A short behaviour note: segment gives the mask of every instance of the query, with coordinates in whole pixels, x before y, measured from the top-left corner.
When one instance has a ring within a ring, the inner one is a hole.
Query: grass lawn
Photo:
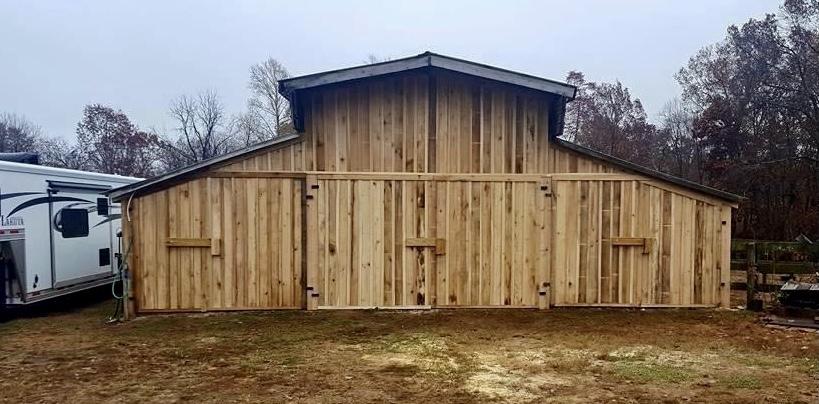
[[[694,310],[658,311],[616,310],[554,310],[546,312],[515,310],[478,310],[415,312],[281,312],[195,315],[149,316],[127,323],[108,325],[104,321],[112,306],[109,301],[57,314],[17,319],[0,324],[0,402],[284,402],[413,402],[434,400],[440,402],[578,402],[599,401],[635,402],[690,401],[725,402],[819,402],[819,344],[817,334],[769,329],[757,323],[753,315],[737,312]]]

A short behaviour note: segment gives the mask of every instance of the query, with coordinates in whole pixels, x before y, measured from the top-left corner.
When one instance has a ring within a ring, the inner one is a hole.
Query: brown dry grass
[[[769,329],[757,323],[755,317],[739,312],[695,311],[552,310],[548,312],[503,310],[408,312],[284,312],[148,317],[124,324],[107,325],[103,322],[111,303],[104,303],[71,312],[0,323],[0,400],[11,402],[281,402],[285,401],[334,402],[415,402],[432,400],[450,402],[504,401],[513,402],[586,402],[591,401],[646,402],[700,401],[705,402],[818,402],[819,345],[816,334]]]

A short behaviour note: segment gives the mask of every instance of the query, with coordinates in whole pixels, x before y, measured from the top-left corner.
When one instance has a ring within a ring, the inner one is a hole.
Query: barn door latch
[[[642,254],[650,254],[653,248],[655,240],[654,238],[627,237],[626,237],[613,237],[611,240],[611,246],[636,246],[643,247]]]
[[[430,247],[434,248],[435,255],[444,255],[446,251],[446,243],[445,239],[439,238],[407,238],[405,241],[405,247]]]

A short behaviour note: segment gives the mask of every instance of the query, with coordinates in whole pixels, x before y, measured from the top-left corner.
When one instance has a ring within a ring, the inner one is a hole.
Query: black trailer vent
[[[101,248],[103,249],[99,249],[99,265],[100,267],[109,266],[111,262],[110,257],[110,249],[108,248]]]

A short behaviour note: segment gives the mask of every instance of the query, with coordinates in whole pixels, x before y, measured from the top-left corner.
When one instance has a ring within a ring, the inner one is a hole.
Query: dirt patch
[[[530,401],[555,395],[558,388],[572,384],[572,380],[561,376],[555,372],[547,372],[527,373],[517,370],[511,369],[497,363],[497,358],[492,355],[478,354],[476,360],[480,364],[474,373],[468,377],[465,386],[469,391],[476,392],[489,398],[516,401]]]
[[[108,303],[56,315],[14,320],[0,324],[0,401],[17,402],[176,402],[284,402],[288,401],[363,402],[439,401],[452,402],[567,402],[610,401],[655,402],[671,401],[742,402],[764,400],[774,402],[816,402],[819,377],[819,345],[816,334],[766,328],[754,316],[739,312],[683,310],[658,311],[605,310],[499,311],[365,312],[287,312],[145,317],[125,324],[105,325]]]

